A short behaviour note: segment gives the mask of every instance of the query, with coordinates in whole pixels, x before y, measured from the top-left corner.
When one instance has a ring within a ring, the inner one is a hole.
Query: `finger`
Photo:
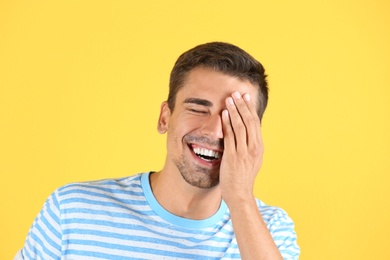
[[[257,112],[257,108],[255,102],[252,101],[251,96],[247,93],[243,95],[243,99],[251,115],[252,116],[245,118],[248,119],[243,122],[249,126],[247,127],[251,126],[251,129],[255,129],[255,133],[259,133],[261,127],[261,123]]]
[[[247,93],[243,95],[243,99],[245,102],[252,116],[251,116],[249,120],[244,120],[246,125],[248,126],[248,130],[249,134],[248,135],[250,140],[248,140],[248,145],[253,148],[254,145],[259,144],[260,144],[260,147],[263,151],[263,142],[261,132],[261,125],[256,106],[255,102],[252,101],[251,96]],[[250,138],[252,137],[253,139]]]
[[[232,95],[233,98],[238,112],[246,128],[247,139],[246,142],[247,144],[257,135],[255,129],[256,131],[256,125],[255,123],[257,115],[253,115],[251,109],[250,105],[252,105],[250,101],[250,97],[249,94],[244,94],[241,98],[241,94],[239,92],[235,91]]]
[[[231,124],[230,116],[228,110],[224,109],[222,113],[222,121],[224,140],[224,154],[235,151],[235,138],[233,130]]]
[[[252,99],[252,98],[249,93],[245,93],[243,96],[243,100],[244,100],[249,110],[253,117],[257,118],[259,123],[260,123],[260,119],[259,118],[257,109],[256,104]]]
[[[234,101],[232,97],[228,97],[226,100],[226,105],[227,109],[229,112],[231,124],[236,142],[236,150],[239,152],[245,152],[247,147],[247,132],[246,127],[238,110],[236,106],[237,103],[242,102],[242,98],[240,93],[238,92],[234,92]]]

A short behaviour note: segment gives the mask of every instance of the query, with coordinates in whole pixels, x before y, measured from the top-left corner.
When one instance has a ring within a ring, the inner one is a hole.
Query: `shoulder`
[[[128,198],[132,196],[136,197],[144,195],[143,194],[141,183],[141,174],[138,174],[121,178],[116,178],[82,182],[76,182],[67,184],[57,189],[53,192],[52,197],[57,198],[59,205],[67,202],[73,202],[90,201],[93,199],[115,199],[121,198],[125,196]]]
[[[121,178],[115,178],[98,180],[82,182],[76,182],[67,184],[57,189],[58,193],[65,193],[74,190],[97,190],[109,192],[114,192],[122,190],[134,189],[140,186],[140,176],[143,174],[138,174],[134,175]]]

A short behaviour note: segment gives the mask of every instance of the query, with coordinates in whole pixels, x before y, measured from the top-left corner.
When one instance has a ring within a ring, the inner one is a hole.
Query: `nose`
[[[217,115],[211,115],[205,119],[203,120],[201,128],[201,133],[206,136],[210,137],[212,139],[223,139],[222,120],[221,115],[215,114]]]

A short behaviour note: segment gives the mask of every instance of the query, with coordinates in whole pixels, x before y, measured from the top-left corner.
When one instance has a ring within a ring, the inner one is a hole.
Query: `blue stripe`
[[[193,259],[199,259],[200,256],[207,257],[209,256],[198,255],[200,254],[174,252],[170,251],[156,249],[150,248],[142,248],[134,246],[130,246],[120,245],[112,243],[101,242],[99,241],[94,241],[91,243],[90,241],[82,240],[72,240],[72,244],[92,246],[97,246],[97,247],[113,249],[126,251],[131,252],[136,252],[143,253],[154,254],[157,256],[164,256],[177,257]],[[74,251],[77,255],[78,250],[74,250]],[[89,251],[84,251],[87,252]]]
[[[141,191],[134,191],[130,189],[129,190],[127,186],[127,189],[118,189],[100,187],[82,184],[72,184],[74,185],[69,185],[65,187],[67,188],[62,188],[61,191],[60,195],[62,196],[66,195],[71,194],[74,192],[75,188],[79,189],[83,189],[87,188],[90,190],[94,190],[97,192],[102,192],[114,194],[121,194],[125,195],[141,197],[143,196],[143,192]]]
[[[291,237],[279,236],[274,236],[273,239],[275,241],[281,241],[285,242],[286,241],[293,242],[297,239],[295,237]]]
[[[32,233],[31,236],[34,241],[35,241],[43,248],[43,252],[52,257],[53,258],[57,258],[57,256],[54,252],[50,251],[42,240],[34,233]],[[36,252],[37,254],[41,256],[42,259],[44,259],[47,257],[42,257],[42,256],[41,252]],[[31,248],[35,248],[33,245]]]
[[[50,223],[46,217],[42,217],[42,221],[51,231],[58,239],[61,239],[61,233]],[[47,211],[49,215],[52,219],[54,221],[55,221],[58,225],[60,221],[58,217],[51,209],[52,208],[48,208],[48,211]]]
[[[27,250],[27,247],[33,251],[35,253],[34,256],[37,255],[38,255],[40,259],[44,259],[40,250],[39,252],[36,247],[32,245],[30,240],[27,240],[26,242],[27,246],[23,250],[28,259],[36,259],[28,252],[31,250]]]
[[[173,241],[166,239],[157,239],[153,237],[146,237],[138,235],[133,235],[121,234],[96,230],[86,229],[72,229],[70,230],[65,230],[63,234],[68,234],[93,235],[98,236],[104,238],[112,238],[119,239],[125,241],[132,241],[145,242],[153,244],[164,245],[175,247],[183,249],[187,249],[210,250],[216,252],[222,252],[227,249],[223,246],[215,246],[205,245],[199,244],[206,241],[211,241],[207,239],[203,240],[199,239],[184,239],[186,238],[177,239],[173,238]],[[97,245],[95,243],[103,240],[84,240],[78,239],[89,245]],[[193,245],[186,245],[175,241],[185,241],[191,241]],[[69,239],[67,244],[73,244],[78,240]],[[216,242],[220,242],[225,243],[231,241],[219,241],[219,239],[212,239]],[[172,236],[164,236],[167,238],[172,238]]]
[[[126,203],[130,203],[134,200],[128,200],[117,196],[113,196],[111,195],[98,192],[94,192],[89,190],[81,189],[81,187],[77,188],[79,189],[73,189],[66,192],[64,192],[60,195],[65,196],[73,195],[77,196],[79,194],[84,194],[96,197],[100,197],[105,199],[109,199],[123,201]],[[138,196],[133,195],[131,196],[129,192],[125,192],[122,194],[127,196],[125,197],[133,197],[140,198],[144,201],[146,200],[140,195],[136,195]],[[113,194],[118,194],[111,191],[108,193]]]
[[[186,237],[169,234],[155,231],[152,225],[149,229],[148,226],[143,225],[123,224],[114,222],[99,220],[92,220],[84,219],[78,218],[80,219],[68,219],[65,224],[79,224],[83,225],[88,224],[95,225],[98,230],[100,226],[111,227],[121,229],[132,231],[144,231],[149,232],[170,238],[174,239],[183,240],[187,240],[194,243],[198,243],[204,241],[204,239],[194,238],[196,237],[190,236]],[[202,232],[197,235],[208,237],[206,238],[213,240],[217,242],[229,242],[232,240],[228,238],[219,237],[213,232]],[[63,234],[71,234],[77,229],[67,228],[63,230]]]
[[[109,254],[101,252],[88,251],[82,250],[73,250],[67,249],[66,251],[65,249],[64,255],[86,256],[90,257],[94,257],[102,259],[111,259],[130,260],[144,260],[144,258],[125,257],[126,256],[121,255],[117,255]]]
[[[157,222],[148,218],[144,217],[150,215],[152,217],[154,212],[144,212],[140,211],[136,213],[140,214],[145,218],[141,218],[133,214],[126,213],[112,212],[104,210],[96,210],[88,208],[80,209],[79,207],[74,209],[67,209],[65,213],[79,214],[83,214],[102,215],[102,217],[107,216],[114,218],[126,219],[127,220],[132,219],[137,220],[145,224],[152,226],[157,226],[169,229],[171,229],[172,225],[168,223],[162,222]],[[104,223],[99,220],[88,220],[88,223],[86,223],[87,219],[85,218],[66,218],[63,223],[65,224],[72,223],[77,223],[92,224],[101,223],[101,225],[110,226],[116,227],[116,226],[120,225],[123,227],[130,228],[130,229],[134,226],[130,224],[120,224],[116,222],[106,221]],[[226,229],[222,228],[222,224],[219,224],[214,228],[206,230],[202,230],[202,234],[211,235],[215,234],[214,230],[221,232],[228,235],[233,235],[234,232]],[[199,230],[195,229],[180,227],[176,227],[177,231],[194,234],[199,234]],[[81,221],[79,222],[74,222],[74,220]],[[225,219],[225,223],[227,222]]]
[[[140,175],[137,176],[127,177],[120,179],[110,179],[98,181],[75,183],[71,183],[64,186],[58,189],[61,192],[73,187],[81,187],[90,188],[103,191],[109,192],[113,192],[124,193],[124,195],[128,191],[132,192],[136,194],[140,192],[142,195],[142,191],[140,185]],[[130,187],[136,187],[141,191],[137,192],[136,192],[130,189]],[[115,189],[111,188],[115,185]]]
[[[223,255],[222,259],[230,258],[237,259],[241,259],[241,255],[238,253],[227,253]]]
[[[276,232],[278,233],[281,232],[293,232],[294,231],[293,228],[289,227],[282,227],[284,228],[278,227]],[[287,225],[282,225],[285,226]]]
[[[52,198],[53,202],[54,205],[56,209],[60,210],[60,204],[58,200],[57,201],[56,191],[55,194],[54,192],[50,198]]]
[[[45,230],[41,225],[37,224],[36,228],[42,235],[46,242],[52,246],[53,247],[60,251],[61,249],[56,242],[51,239],[47,234],[46,228]],[[43,215],[42,218],[41,217],[43,224],[49,223]],[[47,229],[48,227],[51,233],[52,232],[53,234],[54,229],[50,229],[46,224]]]
[[[299,248],[295,248],[297,247],[293,248],[295,249],[295,251],[289,250],[283,250],[282,252],[282,256],[286,256],[287,255],[291,257],[298,257],[300,253],[300,252]]]
[[[105,201],[101,201],[88,199],[82,198],[69,198],[62,200],[63,204],[80,203],[90,204],[94,205],[109,206],[117,208],[126,208],[126,206],[118,204],[113,202]],[[147,205],[147,202],[145,201],[132,200],[128,200],[125,202],[122,203],[130,203],[133,205]]]

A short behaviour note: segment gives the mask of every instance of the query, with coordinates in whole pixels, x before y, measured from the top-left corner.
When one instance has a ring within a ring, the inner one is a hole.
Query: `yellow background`
[[[231,42],[245,49],[263,63],[269,75],[270,101],[263,123],[263,132],[266,148],[264,164],[256,184],[256,195],[267,203],[283,207],[295,221],[298,240],[302,250],[301,259],[390,259],[389,235],[390,205],[390,2],[385,0],[364,1],[360,0],[234,1],[129,1],[6,1],[2,0],[0,7],[0,259],[10,259],[23,244],[30,225],[47,197],[54,189],[69,182],[126,176],[142,171],[157,170],[162,167],[165,154],[165,137],[157,134],[156,125],[160,103],[167,97],[169,71],[177,57],[184,51],[198,44],[214,40]]]

